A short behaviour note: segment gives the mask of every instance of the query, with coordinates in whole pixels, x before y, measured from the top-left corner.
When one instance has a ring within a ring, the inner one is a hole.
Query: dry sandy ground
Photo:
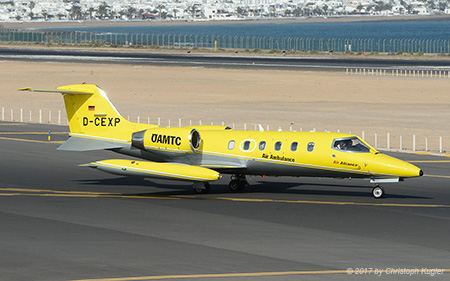
[[[398,147],[399,134],[403,135],[404,145],[411,147],[412,135],[416,133],[418,146],[424,145],[423,136],[434,137],[428,142],[437,150],[437,138],[442,135],[450,151],[450,97],[448,93],[450,78],[415,78],[384,76],[350,76],[343,72],[324,72],[228,69],[93,64],[35,62],[12,62],[0,61],[0,106],[5,108],[5,120],[10,120],[10,108],[14,109],[16,122],[19,118],[20,107],[24,109],[24,121],[28,121],[29,111],[33,109],[33,119],[37,122],[37,110],[42,109],[46,117],[50,108],[54,113],[52,120],[56,120],[56,111],[64,109],[60,94],[17,92],[21,87],[54,88],[61,85],[85,82],[97,84],[108,93],[109,98],[123,115],[135,122],[138,115],[145,124],[149,115],[152,123],[157,123],[157,117],[161,118],[162,125],[166,125],[170,117],[172,126],[178,126],[178,119],[182,118],[182,125],[189,125],[189,120],[196,124],[201,120],[202,124],[223,123],[241,130],[247,123],[247,128],[254,129],[256,123],[275,130],[280,126],[287,131],[291,125],[293,130],[324,130],[350,132],[360,135],[365,131],[365,138],[374,145],[374,132],[378,133],[378,146],[383,147],[386,142],[386,133],[391,132],[391,146]]]

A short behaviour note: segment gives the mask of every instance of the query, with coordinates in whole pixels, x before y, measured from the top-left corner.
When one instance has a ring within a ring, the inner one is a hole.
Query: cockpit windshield
[[[332,147],[335,149],[340,151],[355,152],[361,152],[366,153],[370,151],[370,148],[359,139],[360,138],[354,137],[348,137],[350,138],[346,138],[334,139]]]

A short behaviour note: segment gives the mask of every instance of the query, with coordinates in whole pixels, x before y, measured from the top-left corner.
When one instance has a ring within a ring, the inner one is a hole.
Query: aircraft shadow
[[[361,185],[350,185],[340,184],[300,182],[283,182],[261,181],[253,181],[247,186],[242,193],[288,194],[297,195],[309,195],[328,196],[351,197],[372,197],[371,190],[373,186]],[[174,184],[173,182],[155,181],[143,178],[123,177],[117,178],[108,178],[102,179],[80,180],[75,181],[85,185],[122,186],[152,188],[162,189],[161,191],[137,193],[123,193],[124,196],[157,196],[180,195],[194,195],[191,184],[189,183],[180,183]],[[229,191],[228,184],[217,183],[213,183],[209,195],[213,195],[234,194]],[[434,198],[428,197],[392,194],[387,190],[385,198],[406,199],[432,199]],[[198,196],[203,195],[194,194]]]
[[[258,183],[254,183],[247,187],[243,192],[250,193],[289,194],[304,195],[340,196],[344,197],[372,197],[371,191],[374,186],[360,185],[352,185],[338,184],[322,183],[324,184],[316,183],[278,183],[262,181],[258,181]],[[389,194],[389,188],[384,198],[411,199],[432,199],[431,197],[415,196],[405,195]],[[302,186],[309,187],[317,187],[317,189],[306,188],[302,188]],[[332,190],[323,188],[334,188]],[[360,189],[362,191],[356,191],[356,189]],[[355,189],[351,191],[347,189]]]

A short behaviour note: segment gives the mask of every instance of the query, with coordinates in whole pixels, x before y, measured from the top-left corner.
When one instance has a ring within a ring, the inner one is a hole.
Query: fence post
[[[374,144],[375,142],[375,148],[377,148],[378,147],[377,142],[377,133],[374,134],[375,139]]]
[[[402,147],[402,136],[401,134],[399,140],[400,138],[400,150],[399,148],[400,152],[403,148]]]
[[[140,123],[140,116],[137,116],[137,123]]]
[[[23,108],[21,108],[20,111],[20,122],[23,123]]]
[[[158,118],[158,126],[160,126],[161,125],[160,118],[159,116]]]
[[[2,121],[4,121],[5,117],[5,111],[3,106],[2,108]]]
[[[440,137],[439,140],[439,152],[442,153],[443,152],[443,148],[442,137]]]
[[[413,152],[417,151],[416,150],[416,135],[413,135]]]
[[[362,131],[362,139],[365,140],[365,133],[366,132]]]
[[[426,135],[425,140],[425,150],[427,153],[428,149],[428,139]]]
[[[29,117],[29,121],[31,124],[32,120],[32,111],[30,108]]]
[[[42,111],[43,110],[39,109],[39,123],[42,123]]]
[[[51,123],[51,110],[49,110],[49,118],[48,123]]]
[[[58,123],[60,126],[61,122],[61,110],[59,110],[58,113]]]
[[[13,108],[11,108],[11,121],[14,121],[14,117]]]
[[[390,134],[388,131],[387,136],[387,149],[390,149]]]
[[[181,118],[179,118],[179,127],[183,127],[181,125]]]

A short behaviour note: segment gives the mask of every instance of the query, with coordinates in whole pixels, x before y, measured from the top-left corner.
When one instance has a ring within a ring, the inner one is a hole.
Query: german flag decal
[[[95,106],[88,106],[88,110],[91,111],[95,111]]]

